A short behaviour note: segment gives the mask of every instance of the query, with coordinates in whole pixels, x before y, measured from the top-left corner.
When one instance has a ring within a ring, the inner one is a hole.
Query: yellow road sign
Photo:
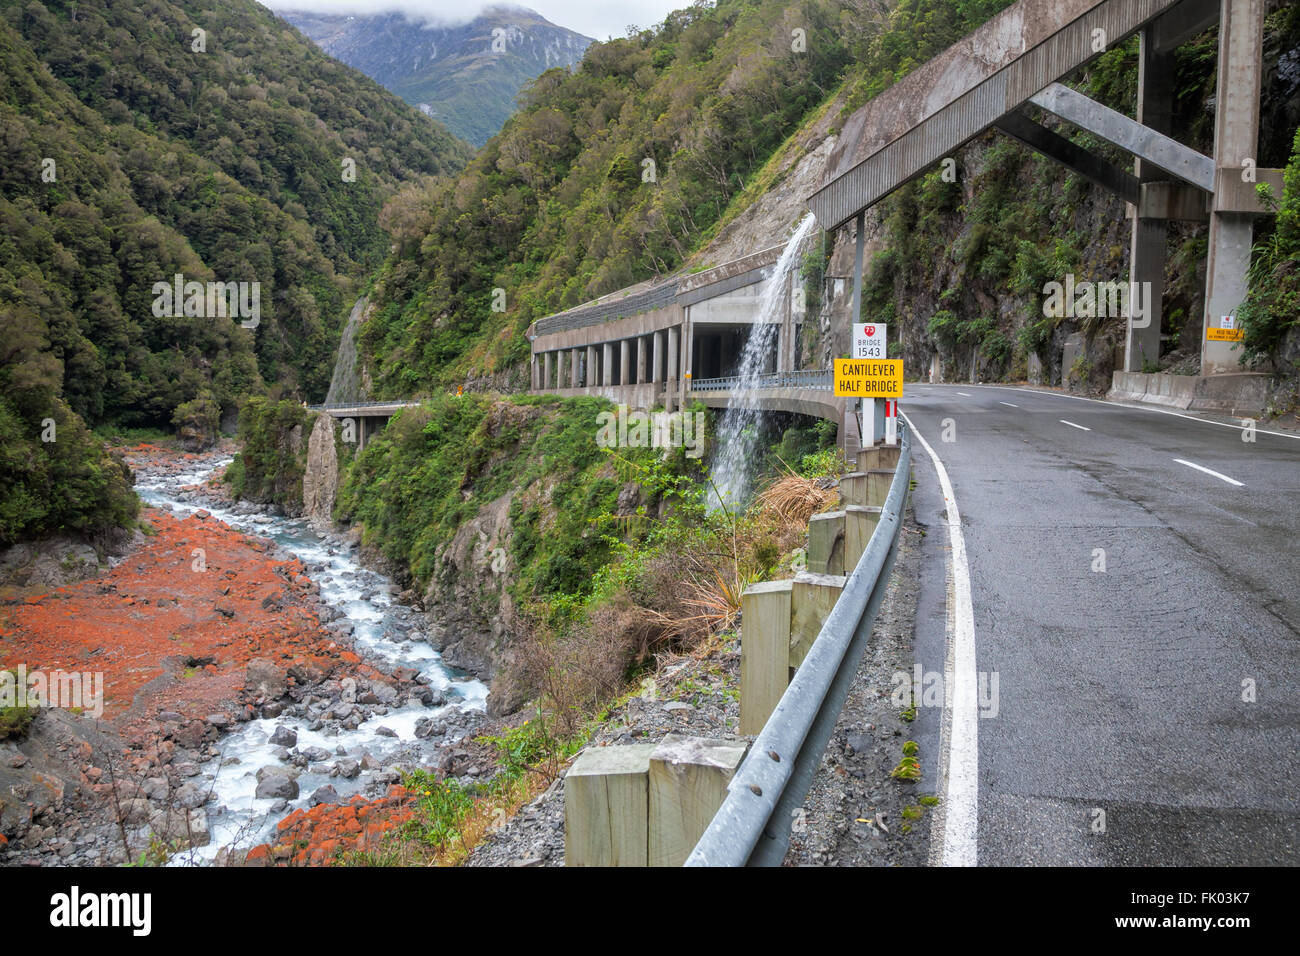
[[[834,395],[870,398],[901,398],[903,394],[903,360],[892,360],[836,359],[834,363]]]
[[[1206,332],[1206,337],[1208,341],[1240,341],[1244,339],[1244,330],[1240,329],[1218,328],[1209,328]]]

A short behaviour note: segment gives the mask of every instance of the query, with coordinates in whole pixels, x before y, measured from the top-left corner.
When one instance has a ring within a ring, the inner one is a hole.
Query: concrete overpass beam
[[[1214,160],[1139,122],[1133,120],[1059,83],[1052,83],[1029,100],[1035,105],[1129,152],[1156,167],[1207,192],[1214,192]]]
[[[1247,161],[1258,159],[1260,89],[1262,76],[1262,49],[1265,0],[1221,0],[1214,163],[1221,177],[1240,177]],[[1223,326],[1223,317],[1232,316],[1246,297],[1253,236],[1253,216],[1226,210],[1223,195],[1217,193],[1210,220],[1207,268],[1206,310],[1203,324],[1201,373],[1205,375],[1239,370],[1241,352],[1232,341],[1207,341],[1206,330]]]
[[[1008,114],[998,121],[997,128],[1002,132],[1088,180],[1131,203],[1139,202],[1139,179],[1018,112]]]

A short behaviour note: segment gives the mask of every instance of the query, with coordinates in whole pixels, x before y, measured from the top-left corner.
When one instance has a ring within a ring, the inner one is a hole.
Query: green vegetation
[[[791,6],[766,0],[722,0],[670,13],[661,27],[589,47],[578,71],[548,70],[521,97],[520,109],[457,179],[429,190],[407,189],[385,209],[384,220],[398,243],[376,286],[377,314],[361,335],[362,350],[383,395],[428,393],[438,385],[521,366],[528,353],[524,332],[533,319],[682,265],[773,152],[832,94],[852,57],[845,38],[855,35],[862,16],[827,0],[810,0]],[[506,290],[506,312],[491,311],[493,288]],[[793,52],[792,28],[806,30],[806,50]]]
[[[5,324],[4,342],[0,344],[0,490],[0,548],[26,538],[57,534],[101,535],[132,522],[139,510],[129,469],[120,459],[111,455],[59,395],[59,362],[50,353],[46,327],[39,316],[26,312],[27,323]]]
[[[311,424],[315,417],[301,403],[288,400],[273,402],[256,396],[245,404],[239,415],[239,436],[241,451],[224,475],[235,495],[260,503],[277,505],[291,512],[302,506],[302,479],[305,472],[307,440]]]
[[[4,704],[4,697],[0,697],[0,741],[24,736],[28,728],[39,712],[37,707]],[[16,688],[17,677],[13,671],[0,671],[0,691],[5,691],[5,698]]]
[[[1243,348],[1250,358],[1274,358],[1289,335],[1300,326],[1300,130],[1296,131],[1290,162],[1285,169],[1283,194],[1276,198],[1267,184],[1258,187],[1262,198],[1276,208],[1276,222],[1272,233],[1256,245],[1251,269],[1250,294],[1238,312],[1244,333]]]
[[[0,544],[49,533],[97,533],[129,522],[137,510],[128,475],[85,427],[110,432],[179,428],[187,447],[204,447],[245,398],[265,392],[321,397],[327,384],[339,327],[359,283],[388,249],[377,213],[400,184],[456,171],[469,158],[466,146],[364,77],[327,58],[263,7],[245,0],[220,3],[5,2],[0,2],[0,223],[0,319],[6,338],[0,368]],[[232,317],[156,316],[154,285],[180,273],[190,280],[260,283],[261,317],[257,328],[242,328]],[[343,159],[356,161],[355,182],[343,177]],[[194,30],[202,28],[206,51],[194,51]],[[41,440],[49,422],[57,429],[57,441]]]

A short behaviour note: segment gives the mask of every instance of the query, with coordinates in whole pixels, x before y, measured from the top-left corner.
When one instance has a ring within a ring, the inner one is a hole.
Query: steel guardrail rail
[[[900,421],[901,450],[898,464],[878,523],[863,554],[809,652],[730,783],[725,800],[684,864],[688,866],[780,866],[788,850],[793,812],[802,805],[850,689],[888,587],[900,535],[910,480],[911,431]]]
[[[793,387],[827,389],[832,387],[832,369],[805,369],[782,372],[765,373],[754,378],[754,387],[766,388]],[[738,375],[725,377],[691,380],[690,391],[729,391],[741,384],[741,379]]]

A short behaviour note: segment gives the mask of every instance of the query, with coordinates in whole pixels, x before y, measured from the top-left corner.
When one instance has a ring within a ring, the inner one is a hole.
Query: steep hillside
[[[466,23],[446,24],[409,19],[398,12],[359,17],[281,10],[282,15],[330,55],[368,75],[476,147],[498,132],[515,108],[517,96],[524,85],[548,69],[576,65],[592,39],[556,25],[529,9],[504,6],[491,8]]]
[[[430,388],[439,383],[492,376],[505,385],[528,352],[523,333],[532,319],[646,278],[673,271],[706,240],[730,204],[779,145],[834,92],[850,63],[869,56],[868,46],[880,29],[874,10],[818,0],[789,5],[766,0],[723,0],[714,7],[700,5],[672,13],[658,29],[591,46],[577,72],[548,70],[524,94],[520,110],[457,180],[431,192],[406,192],[385,211],[398,248],[380,275],[375,315],[363,329],[362,348],[378,390],[390,394]],[[942,4],[955,38],[965,17],[981,17],[998,2]]]
[[[410,394],[455,381],[521,387],[529,321],[648,278],[717,264],[778,243],[805,212],[841,123],[860,105],[1005,7],[1010,0],[901,0],[887,8],[808,3],[792,7],[751,0],[677,12],[657,31],[592,46],[576,74],[545,73],[526,94],[521,110],[455,182],[438,191],[404,193],[385,211],[398,243],[377,284],[374,317],[361,329],[362,356],[382,394]],[[1108,382],[1123,321],[1044,320],[1042,283],[1070,272],[1102,281],[1127,277],[1128,231],[1121,201],[998,134],[989,133],[958,152],[955,181],[931,173],[896,192],[868,215],[870,269],[865,308],[899,330],[890,340],[913,374],[926,374],[934,357],[948,377],[1039,379],[1095,390]],[[1286,165],[1300,112],[1300,17],[1295,6],[1273,1],[1268,8],[1260,163]],[[1162,367],[1195,372],[1203,287],[1204,225],[1177,222],[1171,227]],[[852,229],[821,236],[803,269],[821,316],[805,326],[802,359],[817,366],[846,351]],[[1205,150],[1213,133],[1217,29],[1179,50],[1174,135]],[[1136,89],[1136,39],[1130,39],[1068,79],[1089,95],[1132,116]],[[1132,160],[1086,134],[1041,115],[1040,121],[1124,167]],[[1060,369],[1063,343],[1081,332],[1086,353],[1077,368]]]
[[[329,59],[254,2],[124,5],[92,0],[74,4],[4,3],[0,9],[0,211],[6,238],[0,246],[0,305],[6,341],[0,368],[0,487],[5,491],[0,542],[50,532],[90,530],[133,513],[134,498],[85,426],[180,427],[200,442],[249,395],[269,388],[315,401],[325,394],[340,326],[368,269],[378,262],[387,244],[376,219],[383,202],[400,184],[458,169],[469,148],[366,78]],[[155,285],[171,287],[177,274],[196,282],[248,283],[233,304],[251,307],[233,318],[210,309],[206,296],[166,305]],[[347,157],[356,161],[355,180],[342,175]]]

